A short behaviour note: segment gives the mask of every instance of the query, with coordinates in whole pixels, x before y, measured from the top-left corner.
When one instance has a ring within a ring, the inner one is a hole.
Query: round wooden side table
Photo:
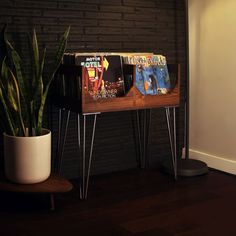
[[[73,185],[69,181],[62,177],[58,175],[51,175],[48,179],[40,183],[32,184],[19,184],[8,181],[5,177],[1,176],[0,181],[0,190],[4,191],[21,193],[49,193],[50,195],[51,210],[55,210],[55,206],[54,195],[56,193],[63,193],[68,192],[73,189]]]

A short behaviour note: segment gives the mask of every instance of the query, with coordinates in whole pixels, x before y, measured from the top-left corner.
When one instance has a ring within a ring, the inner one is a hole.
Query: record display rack
[[[95,100],[88,95],[84,88],[84,78],[85,68],[77,65],[61,65],[58,71],[57,77],[55,80],[55,92],[52,97],[53,104],[59,108],[58,121],[58,134],[57,157],[57,168],[56,172],[60,173],[63,159],[63,155],[68,126],[71,112],[77,113],[77,123],[78,145],[82,155],[80,189],[80,198],[86,200],[88,189],[91,165],[92,161],[93,149],[97,119],[98,115],[105,112],[115,112],[131,110],[136,112],[137,116],[136,129],[135,131],[138,138],[138,150],[140,163],[140,167],[145,168],[147,161],[147,154],[149,131],[152,109],[163,108],[165,109],[166,120],[168,129],[174,177],[177,178],[176,133],[176,108],[180,103],[180,64],[168,64],[168,70],[172,86],[172,88],[167,94],[151,95],[142,95],[134,85],[130,89],[123,97],[105,98]],[[90,135],[90,144],[87,148],[86,136],[88,135],[86,128],[88,115],[93,119],[92,131]],[[135,81],[135,66],[131,65],[124,66],[124,75],[132,75]],[[68,94],[60,88],[62,82],[70,84],[71,93]]]

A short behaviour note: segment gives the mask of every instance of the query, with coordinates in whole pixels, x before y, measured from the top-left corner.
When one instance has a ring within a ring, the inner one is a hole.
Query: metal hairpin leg
[[[171,121],[170,107],[165,107],[166,115],[167,124],[168,128],[168,132],[170,144],[171,150],[172,161],[174,176],[176,180],[177,178],[177,158],[176,141],[176,120],[175,107],[171,108],[173,109],[173,126],[172,128]]]
[[[61,170],[62,163],[63,159],[63,156],[65,144],[68,127],[70,115],[70,110],[66,110],[63,108],[64,109],[59,109],[58,126],[58,132],[57,149],[57,162],[55,166],[56,168],[56,173],[60,174]],[[67,112],[66,117],[65,130],[64,128],[63,130],[64,124],[64,117]],[[64,130],[64,132],[62,131]]]
[[[82,178],[80,186],[80,198],[82,199],[86,199],[87,197],[88,188],[90,173],[92,158],[93,149],[95,133],[96,124],[97,116],[98,113],[94,113],[96,114],[84,114],[82,115],[83,119],[83,135],[82,140],[81,138],[80,121],[80,115],[78,115],[78,144],[79,148],[82,152]],[[91,140],[89,155],[87,161],[86,148],[86,117],[89,115],[94,115],[93,126]],[[83,139],[83,144],[81,149],[81,139],[82,141]]]
[[[150,109],[146,109],[142,111],[144,112],[137,110],[136,112],[137,130],[138,140],[137,138],[138,148],[139,164],[141,168],[144,168],[148,166],[148,160],[147,156],[149,137],[149,129],[151,121],[151,111]],[[143,116],[142,118],[142,114],[143,112]]]

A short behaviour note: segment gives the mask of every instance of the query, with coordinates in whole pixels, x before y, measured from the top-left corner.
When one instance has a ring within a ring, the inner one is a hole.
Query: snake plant
[[[55,75],[55,74],[59,67],[65,50],[70,29],[70,27],[67,28],[60,40],[50,72],[45,73],[45,65],[49,65],[45,63],[46,49],[45,47],[40,56],[36,32],[37,31],[33,30],[32,38],[30,41],[30,46],[32,50],[32,59],[30,68],[24,67],[21,57],[7,38],[6,33],[6,27],[4,27],[1,34],[0,45],[0,61],[1,65],[0,78],[0,101],[1,109],[0,118],[4,123],[5,132],[10,135],[17,136],[28,136],[41,135],[42,130],[43,116],[45,104],[49,89]],[[27,68],[30,70],[26,71]]]

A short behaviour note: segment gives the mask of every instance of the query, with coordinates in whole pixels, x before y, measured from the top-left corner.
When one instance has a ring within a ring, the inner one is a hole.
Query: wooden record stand
[[[62,193],[69,192],[73,187],[71,183],[67,180],[62,177],[55,175],[51,175],[48,179],[42,182],[33,184],[20,184],[11,182],[4,177],[0,177],[0,190],[3,191],[21,193],[43,193],[50,194],[50,196],[51,210],[55,210],[55,206],[54,195],[56,193]]]
[[[134,110],[137,114],[137,129],[138,143],[140,167],[144,168],[146,165],[146,153],[148,141],[147,142],[151,116],[150,111],[155,108],[165,108],[166,119],[167,123],[169,137],[171,150],[173,168],[175,179],[177,178],[176,135],[176,131],[175,108],[179,106],[180,102],[180,64],[168,64],[168,69],[171,81],[174,86],[169,93],[161,95],[142,95],[134,85],[123,97],[100,99],[95,100],[84,91],[84,79],[83,75],[85,69],[76,65],[61,65],[61,66],[58,72],[59,77],[69,80],[70,83],[76,81],[73,86],[79,91],[77,97],[65,94],[62,96],[59,94],[54,94],[52,101],[59,108],[58,143],[57,154],[58,162],[58,173],[60,173],[68,125],[71,112],[75,112],[78,116],[77,124],[78,136],[78,144],[82,157],[82,168],[80,188],[80,199],[87,199],[87,194],[90,172],[92,157],[97,115],[106,112],[113,112],[129,110]],[[93,126],[91,136],[91,143],[89,152],[87,152],[86,143],[86,119],[87,115],[93,117]],[[135,66],[130,66],[130,65],[124,68],[124,75],[127,73],[132,75],[135,81]],[[142,117],[144,117],[143,124],[140,124],[140,120],[141,112],[143,112]],[[80,85],[80,89],[76,87]]]
[[[53,97],[53,103],[60,108],[64,108],[77,113],[82,114],[96,113],[121,111],[130,110],[148,109],[166,107],[178,107],[180,102],[180,64],[168,64],[168,71],[171,79],[174,80],[175,86],[168,94],[158,95],[142,95],[134,85],[125,96],[121,97],[101,99],[95,100],[87,94],[84,89],[84,83],[83,76],[85,69],[80,66],[74,65],[61,65],[58,71],[59,76],[64,75],[67,80],[82,80],[81,84],[75,82],[72,86],[81,86],[79,94],[77,97],[73,95],[68,95],[66,94],[62,96],[59,94],[55,94]],[[132,73],[135,79],[135,66],[128,65],[127,67],[124,67],[124,74],[128,73],[130,74]]]

